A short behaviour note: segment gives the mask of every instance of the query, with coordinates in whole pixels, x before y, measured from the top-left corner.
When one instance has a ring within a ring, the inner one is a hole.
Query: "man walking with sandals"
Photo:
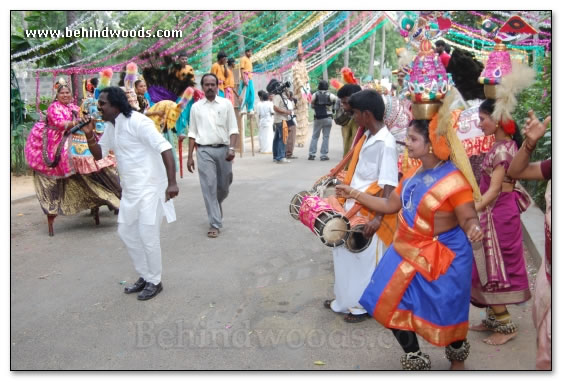
[[[208,73],[201,78],[201,85],[206,97],[194,104],[190,112],[189,147],[189,154],[187,164],[188,171],[193,173],[195,167],[193,153],[196,146],[199,178],[210,225],[207,236],[214,239],[219,235],[223,219],[222,203],[228,195],[233,176],[232,171],[232,161],[236,155],[234,149],[237,140],[238,130],[234,109],[230,101],[221,97],[217,97],[218,85],[218,79],[214,74]]]

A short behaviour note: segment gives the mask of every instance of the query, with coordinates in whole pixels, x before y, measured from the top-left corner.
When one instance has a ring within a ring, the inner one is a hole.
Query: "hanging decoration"
[[[262,63],[257,63],[254,67],[254,71],[259,72],[270,71],[280,67],[285,71],[287,65],[289,67],[292,65],[296,55],[295,50],[289,48],[286,53],[277,55],[266,62]],[[347,16],[345,12],[341,12],[334,16],[333,16],[327,24],[323,25],[323,30],[326,36],[330,35],[333,31],[338,29],[343,33],[350,29],[353,25],[351,24],[348,28],[340,26],[346,20]],[[313,36],[301,44],[303,45],[304,50],[310,52],[313,46],[319,43],[320,45],[320,32],[318,32]]]
[[[54,38],[21,52],[18,52],[10,56],[11,61],[16,58],[24,56],[34,52],[39,52],[39,50],[48,46],[60,40],[58,38]],[[90,21],[95,16],[95,12],[89,13],[84,13],[81,17],[69,26],[67,27],[72,30],[77,28],[82,25]]]
[[[453,24],[450,19],[451,15],[448,11],[419,11],[415,12],[411,11],[407,11],[401,19],[399,23],[400,25],[400,33],[408,43],[417,48],[419,48],[422,41],[427,40],[433,40],[438,38],[447,32]]]
[[[498,19],[495,18],[489,15],[484,14],[476,11],[469,11],[467,12],[471,14],[482,18],[485,19],[489,18],[490,19],[494,22],[500,25],[504,24],[506,22],[505,21]],[[506,18],[507,19],[514,15],[510,13],[495,11],[490,12],[493,13],[499,14]],[[546,24],[545,20],[539,24],[543,27],[546,28],[551,28],[551,21],[549,18],[550,22]],[[549,36],[551,36],[551,33],[544,31],[539,31],[539,34]],[[520,12],[518,13],[523,13],[525,18],[529,19],[529,17],[527,17],[528,13],[524,12]]]
[[[321,51],[316,54],[307,61],[308,69],[312,72],[317,68],[322,68],[322,65],[325,61],[327,66],[342,52],[347,48],[351,47],[364,40],[372,34],[378,29],[384,26],[387,20],[379,11],[364,25],[359,24],[352,32],[352,35],[348,41],[348,45],[346,42],[346,37],[342,35],[337,40],[332,43],[330,48],[326,51],[324,56]]]
[[[141,38],[136,38],[136,39],[117,51],[103,58],[92,62],[85,65],[85,67],[91,67],[96,65],[102,62],[105,62],[123,52],[124,52],[132,46],[136,44],[140,39]],[[156,24],[154,24],[152,29],[149,31],[154,32],[158,26],[159,25],[165,20],[168,18],[172,11],[168,11]]]
[[[184,30],[195,22],[200,23],[191,33],[180,40],[169,38],[159,40],[143,51],[173,54],[180,51],[190,54],[200,50],[205,43],[214,40],[214,51],[224,50],[230,53],[238,51],[238,34],[233,30],[243,24],[245,28],[245,38],[254,51],[255,72],[266,72],[270,75],[285,76],[290,68],[296,52],[295,48],[286,49],[284,55],[280,52],[322,23],[326,38],[323,52],[320,42],[320,33],[315,33],[307,40],[302,43],[308,70],[315,73],[325,63],[330,65],[342,51],[361,42],[384,24],[388,19],[398,27],[402,35],[414,45],[419,47],[423,40],[442,38],[455,47],[462,47],[475,53],[478,58],[483,58],[493,47],[492,39],[502,40],[514,56],[526,60],[529,51],[544,55],[545,47],[551,44],[551,39],[531,39],[521,33],[514,39],[514,30],[530,31],[531,26],[524,23],[522,17],[515,17],[507,24],[512,30],[499,29],[499,24],[493,16],[487,15],[477,29],[451,22],[449,12],[398,12],[399,17],[390,17],[388,12],[380,12],[366,21],[368,11],[351,20],[345,28],[342,24],[346,19],[346,13],[337,11],[305,12],[291,12],[287,17],[287,32],[282,35],[280,22],[275,23],[262,35],[252,35],[251,25],[267,26],[272,21],[271,12],[241,12],[240,23],[234,21],[234,11],[217,12],[211,20],[206,20],[202,14],[188,13],[177,22],[175,29]],[[42,73],[61,74],[95,74],[105,69],[122,71],[127,63],[134,62],[142,67],[144,63],[138,56],[130,57],[126,61],[111,65],[99,66],[139,43],[137,39],[116,50],[119,39],[88,57],[55,67],[34,69],[28,67],[39,60],[72,47],[76,40],[47,54],[13,64],[18,71],[35,72],[38,85]],[[200,52],[190,57],[190,64],[198,69],[202,56],[207,52]],[[171,13],[167,12],[150,29],[154,31]],[[207,22],[213,22],[213,33],[202,33]],[[138,24],[140,29],[153,15],[149,15]],[[83,23],[90,21],[84,15],[79,21]],[[110,54],[92,61],[106,52]],[[537,22],[551,25],[544,19]],[[19,57],[29,53],[19,52]],[[347,33],[351,38],[345,39]],[[268,59],[275,54],[275,58]]]
[[[283,37],[277,41],[271,43],[253,55],[253,59],[256,61],[262,60],[266,57],[278,51],[292,43],[316,27],[333,15],[336,12],[330,11],[321,11],[314,14],[306,24],[299,29],[290,31]]]

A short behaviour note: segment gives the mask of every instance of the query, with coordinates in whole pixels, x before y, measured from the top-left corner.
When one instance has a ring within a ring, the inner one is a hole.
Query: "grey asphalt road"
[[[329,162],[307,161],[307,148],[296,148],[297,159],[288,164],[274,164],[269,154],[236,156],[234,167],[234,180],[229,197],[224,204],[224,228],[218,239],[207,238],[206,214],[197,174],[186,173],[179,181],[180,195],[174,200],[178,219],[175,223],[162,225],[163,275],[164,291],[153,300],[141,302],[123,292],[122,281],[133,282],[137,277],[124,247],[117,235],[116,217],[103,206],[100,226],[95,226],[88,212],[55,219],[55,237],[48,237],[45,217],[35,199],[12,203],[11,215],[11,369],[125,369],[302,370],[399,370],[402,351],[390,332],[372,319],[355,325],[345,323],[342,316],[329,311],[321,305],[325,299],[333,297],[332,253],[304,226],[288,215],[289,200],[296,192],[310,188],[316,179],[328,172],[342,156],[342,140],[339,126],[335,125],[331,134]],[[487,334],[470,332],[471,354],[466,364],[467,368],[477,370],[520,370],[535,369],[535,331],[531,320],[531,302],[509,308],[520,329],[520,334],[504,346],[490,346],[480,342]],[[421,348],[431,356],[433,370],[442,370],[450,367],[443,350],[421,341]],[[469,320],[477,323],[485,314],[472,306]],[[530,267],[529,271],[532,282],[535,270]]]

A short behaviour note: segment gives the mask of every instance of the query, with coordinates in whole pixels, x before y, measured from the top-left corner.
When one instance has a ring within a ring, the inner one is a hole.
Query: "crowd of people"
[[[216,61],[195,88],[195,73],[186,55],[179,55],[176,61],[166,61],[166,68],[143,67],[143,77],[124,77],[120,87],[96,85],[96,79],[87,80],[87,92],[81,108],[73,103],[70,86],[60,81],[55,99],[47,111],[47,120],[34,126],[26,145],[26,158],[34,173],[34,184],[41,207],[48,218],[49,235],[54,235],[53,222],[56,215],[71,215],[90,208],[98,223],[97,209],[104,204],[117,213],[118,233],[126,247],[140,278],[123,292],[138,293],[138,300],[149,300],[162,291],[162,256],[160,246],[160,225],[164,217],[170,223],[176,219],[172,200],[179,192],[175,174],[181,164],[181,140],[188,138],[187,170],[192,174],[197,169],[209,223],[207,238],[219,238],[223,224],[223,206],[234,178],[232,168],[239,131],[236,112],[258,118],[260,151],[272,155],[275,163],[284,164],[296,159],[294,147],[304,147],[310,128],[308,113],[313,110],[312,134],[306,159],[315,161],[321,132],[320,161],[329,160],[329,135],[335,123],[340,125],[344,144],[336,195],[326,197],[333,210],[362,222],[362,235],[372,241],[359,252],[340,246],[333,249],[335,298],[324,300],[323,307],[345,316],[343,321],[354,324],[371,316],[391,330],[404,351],[400,364],[407,370],[431,369],[430,357],[419,349],[417,334],[433,345],[445,347],[445,354],[453,369],[461,369],[470,352],[467,330],[492,332],[483,342],[500,346],[516,336],[519,330],[506,307],[531,299],[524,256],[520,213],[528,206],[516,179],[551,179],[551,159],[538,163],[529,163],[531,154],[548,127],[550,116],[541,122],[531,110],[523,131],[524,141],[509,112],[500,113],[501,102],[493,96],[478,100],[478,119],[482,135],[495,140],[475,171],[457,130],[461,111],[452,107],[454,92],[449,92],[433,110],[425,103],[400,99],[401,91],[415,75],[416,67],[397,71],[399,84],[396,92],[347,83],[331,94],[328,82],[320,80],[317,91],[312,94],[301,48],[292,69],[293,86],[271,81],[267,89],[258,91],[259,102],[255,105],[251,48],[246,50],[237,67],[235,59],[219,51]],[[551,368],[551,186],[549,182],[547,202],[545,272],[539,272],[534,305],[534,318],[538,332],[537,368]],[[454,72],[461,59],[455,51],[450,57],[441,41],[427,54],[439,73]],[[469,305],[486,309],[486,320],[469,326]],[[482,88],[474,77],[473,86]]]

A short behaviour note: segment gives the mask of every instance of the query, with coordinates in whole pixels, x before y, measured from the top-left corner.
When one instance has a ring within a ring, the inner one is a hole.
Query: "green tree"
[[[46,26],[54,30],[62,30],[67,26],[66,11],[26,11],[24,20],[28,30],[44,30]],[[12,55],[40,45],[52,38],[26,38],[23,26],[16,26],[11,36],[11,41],[10,54]],[[30,58],[41,56],[58,49],[74,41],[74,38],[59,38],[53,43],[12,60],[13,62],[17,62],[32,59]],[[37,67],[49,67],[64,64],[69,62],[73,52],[72,47],[36,61]],[[12,12],[13,21],[22,19],[17,12]],[[81,43],[78,43],[76,47],[82,48]]]

